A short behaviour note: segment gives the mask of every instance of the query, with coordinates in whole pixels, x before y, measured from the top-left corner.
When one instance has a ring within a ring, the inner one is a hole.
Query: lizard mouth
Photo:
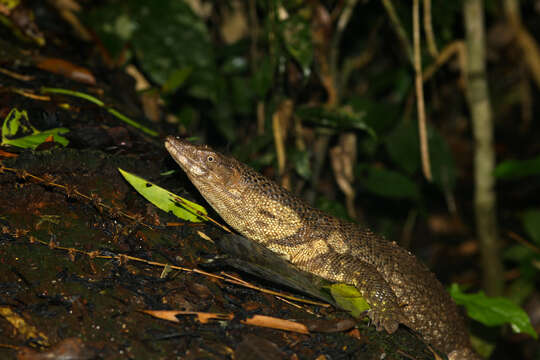
[[[185,141],[171,136],[168,136],[165,141],[165,147],[172,157],[188,175],[202,175],[206,173],[205,169],[200,166],[200,162],[196,160],[196,150],[193,145]]]

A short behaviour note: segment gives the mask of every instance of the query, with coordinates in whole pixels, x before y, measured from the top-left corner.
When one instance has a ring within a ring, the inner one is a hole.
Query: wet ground
[[[345,330],[331,329],[351,317],[333,308],[286,301],[278,297],[208,276],[187,271],[164,271],[162,264],[176,265],[189,269],[199,268],[217,253],[212,241],[225,234],[213,225],[184,223],[148,203],[129,186],[116,170],[118,166],[142,176],[199,203],[204,203],[182,174],[159,176],[161,171],[175,168],[163,150],[149,146],[155,158],[134,153],[110,154],[94,150],[55,149],[34,153],[24,150],[16,158],[3,161],[4,170],[0,177],[0,224],[0,308],[10,314],[0,318],[0,358],[43,359],[46,353],[68,358],[201,359],[377,359],[385,352],[393,358],[428,358],[432,356],[413,335],[404,330],[393,336],[377,333],[363,321],[358,328],[348,326]],[[277,318],[312,321],[322,319],[319,329],[331,332],[304,334],[243,324],[255,315],[265,315]],[[154,318],[140,311],[144,310],[172,310],[232,314],[236,319],[201,322],[192,315],[179,315],[177,323]],[[206,269],[217,276],[226,271],[264,289],[287,292],[286,288],[229,268]]]

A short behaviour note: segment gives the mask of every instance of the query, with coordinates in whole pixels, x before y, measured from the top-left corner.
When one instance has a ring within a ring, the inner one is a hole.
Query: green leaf
[[[59,142],[62,146],[66,146],[70,142],[59,133],[68,133],[70,129],[64,128],[56,128],[40,131],[31,125],[26,110],[19,111],[17,108],[13,108],[8,114],[5,119],[2,126],[2,138],[1,145],[7,145],[16,146],[22,148],[29,148],[34,149],[45,141],[49,136],[53,136],[55,142]]]
[[[322,107],[312,106],[302,106],[296,109],[296,114],[303,120],[322,127],[336,128],[341,130],[354,129],[363,130],[373,137],[376,137],[375,133],[372,128],[365,123],[364,119],[365,113],[363,112],[353,112],[349,110],[340,109],[340,108],[329,110]]]
[[[22,148],[29,148],[34,149],[45,141],[48,137],[52,135],[54,139],[54,141],[59,143],[63,146],[68,146],[69,141],[59,133],[66,133],[70,130],[66,128],[55,128],[40,132],[36,134],[10,140],[2,140],[2,145],[9,145],[16,146]]]
[[[525,160],[510,160],[504,161],[497,165],[494,172],[495,176],[500,179],[507,180],[512,180],[540,174],[540,156]]]
[[[530,320],[526,312],[514,303],[508,299],[503,297],[488,297],[481,291],[474,294],[467,294],[462,292],[458,284],[453,283],[449,292],[457,304],[465,306],[469,317],[482,323],[487,326],[497,326],[508,323],[510,324],[514,332],[519,333],[526,333],[537,339],[538,337],[530,322]]]
[[[522,219],[523,226],[527,233],[536,244],[540,244],[540,209],[529,209],[523,214]]]
[[[300,65],[305,76],[310,74],[310,67],[313,60],[313,46],[311,36],[310,22],[302,16],[298,15],[290,16],[290,17],[281,23],[281,30],[285,46],[287,50],[291,55]]]
[[[420,196],[420,192],[416,183],[415,183],[400,173],[390,170],[373,166],[368,164],[360,164],[357,168],[356,172],[359,183],[368,191],[381,196],[391,198],[399,198],[418,199]]]
[[[202,222],[207,214],[207,212],[205,208],[195,203],[185,199],[166,190],[138,176],[128,172],[120,168],[117,168],[122,175],[135,189],[140,194],[157,207],[166,212],[170,212],[181,219],[193,222]]]
[[[333,284],[324,288],[328,288],[337,305],[341,308],[346,310],[350,312],[352,316],[357,318],[361,317],[366,310],[370,309],[369,305],[354,286],[345,284]]]

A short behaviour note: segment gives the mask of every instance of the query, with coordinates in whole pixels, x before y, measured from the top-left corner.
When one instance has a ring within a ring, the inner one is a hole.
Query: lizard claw
[[[399,308],[385,308],[377,307],[369,310],[367,314],[369,318],[374,325],[377,331],[384,330],[390,334],[396,331],[400,323],[406,323],[407,319],[403,313]]]

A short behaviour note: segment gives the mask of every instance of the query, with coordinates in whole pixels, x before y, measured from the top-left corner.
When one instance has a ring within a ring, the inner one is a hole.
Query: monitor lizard
[[[274,252],[285,257],[297,267],[331,281],[354,285],[370,306],[369,317],[377,329],[393,333],[402,323],[420,334],[426,342],[448,355],[449,359],[481,359],[471,347],[465,323],[456,305],[432,272],[412,254],[398,245],[357,224],[339,219],[313,207],[276,183],[235,159],[218,152],[205,145],[195,145],[181,138],[169,136],[165,142],[165,147],[205,199],[226,222],[243,236],[260,243]]]

